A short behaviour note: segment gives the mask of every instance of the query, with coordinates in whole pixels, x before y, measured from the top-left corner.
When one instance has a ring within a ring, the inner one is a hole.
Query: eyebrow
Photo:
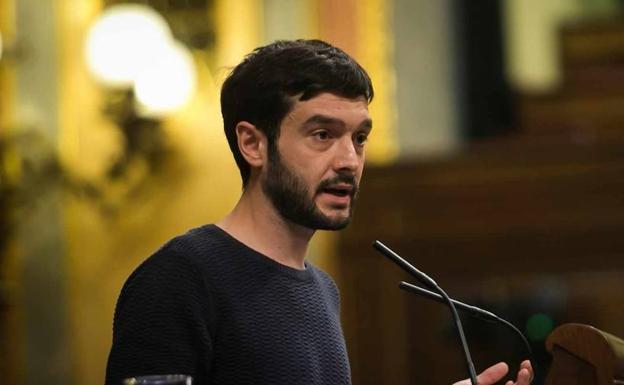
[[[303,124],[303,128],[309,128],[309,127],[317,124],[322,125],[337,125],[345,128],[345,123],[343,120],[328,116],[320,114],[316,114],[306,120]],[[369,118],[364,120],[359,124],[358,129],[363,129],[372,130],[372,119]]]

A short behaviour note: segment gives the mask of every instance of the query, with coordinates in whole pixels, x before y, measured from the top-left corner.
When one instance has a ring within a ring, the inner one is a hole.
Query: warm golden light
[[[119,4],[106,9],[89,30],[86,42],[86,58],[89,70],[100,81],[108,86],[129,87],[133,85],[137,75],[147,66],[151,63],[171,44],[172,38],[170,29],[163,17],[150,7],[138,4]]]
[[[161,51],[155,61],[137,76],[135,83],[135,94],[140,106],[140,111],[148,115],[159,115],[174,111],[188,102],[196,89],[196,72],[192,55],[186,47],[179,43],[172,43],[166,49]]]

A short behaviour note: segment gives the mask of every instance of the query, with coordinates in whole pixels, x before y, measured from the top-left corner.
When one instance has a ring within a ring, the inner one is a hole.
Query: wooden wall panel
[[[446,309],[399,292],[398,281],[409,277],[371,248],[372,241],[379,239],[430,274],[461,300],[480,301],[508,312],[501,316],[516,317],[522,328],[527,320],[519,312],[542,308],[553,315],[556,322],[573,321],[591,323],[617,335],[624,334],[621,322],[613,317],[620,312],[624,280],[613,280],[613,273],[624,271],[624,141],[591,146],[562,142],[558,144],[504,139],[473,146],[457,157],[442,161],[366,169],[353,223],[340,237],[341,272],[346,335],[354,364],[354,381],[359,384],[398,383],[445,383],[465,377],[463,360]],[[482,369],[499,359],[520,360],[523,352],[513,336],[470,321],[468,335],[472,340],[478,368]],[[395,370],[381,365],[385,354],[397,357]],[[491,341],[501,333],[509,351]],[[388,381],[387,373],[397,373],[406,377]],[[507,292],[502,298],[490,292]],[[401,331],[384,335],[383,330]],[[578,280],[579,275],[592,278]]]

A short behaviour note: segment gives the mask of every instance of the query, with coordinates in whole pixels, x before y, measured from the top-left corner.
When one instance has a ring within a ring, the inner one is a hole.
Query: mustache
[[[350,196],[352,197],[356,195],[358,191],[358,187],[357,182],[354,175],[348,174],[338,174],[337,176],[321,181],[317,189],[317,194],[330,187],[337,184],[347,184],[351,186]]]

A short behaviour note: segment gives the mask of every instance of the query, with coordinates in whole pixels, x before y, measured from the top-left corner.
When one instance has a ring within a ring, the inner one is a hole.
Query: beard
[[[269,145],[269,159],[266,178],[262,180],[262,189],[282,217],[291,222],[315,230],[340,230],[344,228],[350,223],[357,194],[357,184],[354,176],[350,174],[339,174],[335,177],[323,180],[311,194],[302,177],[297,174],[282,162],[279,152],[275,146]],[[316,204],[314,198],[328,187],[340,183],[346,183],[352,186],[348,211],[348,215],[344,217],[332,218],[322,213]]]

